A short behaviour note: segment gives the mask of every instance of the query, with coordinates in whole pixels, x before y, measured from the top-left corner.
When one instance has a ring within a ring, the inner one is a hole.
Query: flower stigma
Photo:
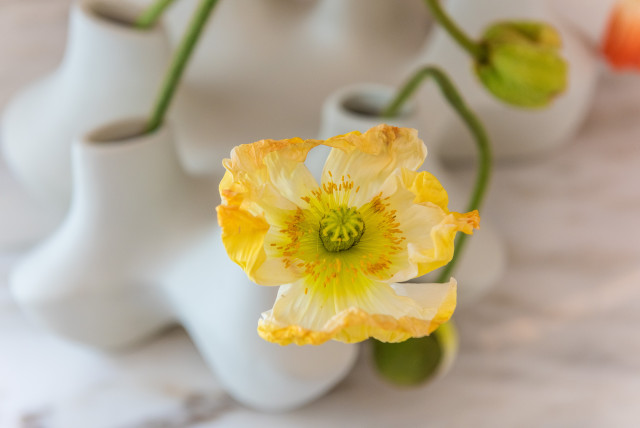
[[[365,229],[363,217],[357,209],[345,206],[342,206],[337,209],[330,210],[320,221],[320,227],[319,232],[321,240],[326,250],[330,252],[338,252],[348,250],[360,241]]]

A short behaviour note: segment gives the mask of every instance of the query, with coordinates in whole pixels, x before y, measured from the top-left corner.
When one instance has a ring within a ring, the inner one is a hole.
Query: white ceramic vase
[[[428,140],[434,123],[426,120],[426,115],[415,103],[407,105],[399,117],[392,120],[383,120],[377,116],[390,101],[395,93],[395,88],[374,84],[359,84],[346,87],[337,91],[326,100],[323,109],[320,138],[324,139],[356,130],[362,132],[382,122],[397,126],[416,128],[422,140]],[[460,305],[469,304],[484,294],[499,281],[505,270],[506,258],[504,246],[494,229],[486,218],[482,218],[480,230],[474,232],[468,242],[454,273],[459,283],[458,297]],[[439,179],[449,194],[449,206],[451,210],[464,211],[473,183],[461,183],[448,171],[444,168],[433,153],[438,148],[428,144],[429,155],[420,170],[429,171]],[[309,155],[307,162],[314,175],[319,176],[329,150],[321,150],[314,149]],[[458,122],[458,126],[464,127],[464,123]],[[434,279],[432,273],[429,278]]]
[[[12,273],[10,279],[11,290],[20,307],[36,323],[66,338],[94,347],[112,349],[135,344],[176,321],[184,326],[207,361],[231,395],[249,406],[269,410],[291,409],[309,402],[328,390],[348,373],[357,355],[358,347],[335,343],[314,347],[282,347],[268,343],[258,337],[256,329],[260,313],[274,305],[277,287],[260,287],[250,282],[240,268],[228,259],[221,241],[215,210],[218,198],[216,181],[195,178],[185,173],[177,157],[170,131],[165,127],[153,134],[139,136],[144,123],[140,120],[118,123],[98,129],[77,140],[73,147],[73,196],[69,214],[58,231],[25,258]]]
[[[444,69],[456,84],[472,109],[477,113],[484,124],[492,140],[495,159],[524,158],[549,152],[571,139],[582,123],[589,108],[598,72],[598,63],[594,54],[553,12],[544,0],[451,0],[447,5],[447,10],[457,24],[473,38],[479,38],[487,26],[494,22],[502,20],[541,20],[553,24],[561,33],[563,40],[562,54],[569,63],[569,84],[567,90],[546,109],[523,109],[507,105],[490,94],[480,83],[473,71],[471,58],[452,39],[441,27],[433,32],[424,49],[407,73],[411,74],[423,65],[437,65]],[[428,85],[422,94],[425,110],[433,124],[431,142],[435,142],[446,160],[468,159],[473,156],[473,146],[470,134],[460,125],[457,117],[438,94],[435,85]]]
[[[175,128],[180,138],[181,152],[185,154],[186,167],[195,172],[220,171],[220,159],[234,146],[268,137],[277,139],[295,136],[310,138],[316,135],[322,102],[335,88],[365,79],[391,83],[400,79],[407,65],[420,51],[430,27],[429,13],[421,0],[235,0],[219,2],[191,61],[185,81],[188,85],[184,96],[176,99]],[[198,0],[185,0],[176,3],[167,13],[167,27],[174,43],[183,32]],[[223,145],[211,145],[212,134]],[[183,106],[182,99],[187,100],[189,105]]]
[[[549,3],[560,16],[577,29],[590,43],[595,48],[599,48],[602,44],[609,20],[614,6],[620,0],[556,0]]]
[[[261,410],[273,411],[291,410],[310,402],[330,389],[349,373],[358,355],[359,346],[333,342],[328,342],[319,346],[282,346],[264,341],[257,334],[257,320],[260,313],[272,307],[275,301],[278,287],[258,286],[248,280],[245,273],[229,259],[221,243],[220,230],[216,227],[201,236],[192,247],[166,269],[164,277],[164,289],[178,319],[188,332],[206,361],[213,369],[225,390],[242,403]]]
[[[73,147],[73,167],[74,195],[68,215],[56,232],[24,258],[11,274],[10,282],[15,298],[25,311],[40,324],[70,339],[101,348],[116,348],[134,343],[172,322],[174,318],[158,289],[158,270],[181,252],[180,244],[187,232],[211,224],[212,207],[206,215],[196,182],[184,174],[176,158],[170,137],[166,128],[152,135],[121,141],[117,140],[140,131],[140,121],[94,132],[78,140]]]
[[[17,95],[6,108],[2,124],[2,136],[4,157],[11,170],[33,195],[50,207],[52,215],[62,217],[68,208],[71,192],[70,144],[75,137],[102,123],[121,118],[147,115],[152,106],[168,61],[169,43],[160,25],[148,30],[136,30],[126,23],[126,10],[115,9],[109,3],[96,0],[78,0],[71,9],[69,33],[65,55],[57,70]]]

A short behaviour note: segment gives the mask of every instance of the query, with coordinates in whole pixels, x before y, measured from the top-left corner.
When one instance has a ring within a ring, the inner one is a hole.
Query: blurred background
[[[460,335],[460,351],[449,373],[417,388],[398,388],[377,376],[366,345],[351,373],[329,393],[306,406],[287,413],[264,413],[242,406],[226,394],[186,333],[177,326],[121,352],[107,353],[59,338],[32,324],[18,308],[8,288],[10,271],[60,222],[61,214],[32,198],[1,158],[0,163],[0,426],[58,428],[183,427],[418,426],[441,427],[640,427],[637,404],[640,399],[640,232],[637,222],[640,206],[640,76],[633,72],[613,72],[598,53],[607,12],[613,2],[593,1],[588,6],[567,0],[555,11],[592,65],[578,64],[576,82],[591,72],[594,77],[581,105],[559,108],[556,116],[585,110],[562,141],[538,151],[499,159],[482,216],[493,224],[507,254],[504,272],[482,295],[457,308],[456,319]],[[220,161],[234,145],[266,138],[317,137],[321,130],[323,101],[344,85],[367,82],[397,86],[427,57],[434,24],[421,0],[386,1],[312,0],[222,0],[195,54],[170,115],[181,157],[191,172],[220,178]],[[71,0],[0,0],[0,105],[4,109],[23,89],[58,69],[66,47]],[[181,0],[168,13],[164,22],[173,47],[197,2]],[[448,157],[447,170],[467,190],[474,177],[473,163]],[[531,113],[533,129],[503,120],[511,133],[528,140],[546,131],[538,113]],[[47,111],[34,111],[28,126],[37,130]],[[421,129],[428,146],[437,144],[437,134]],[[421,127],[435,117],[425,113]],[[214,187],[210,206],[218,204]],[[139,0],[134,4],[141,8],[149,2]],[[549,130],[563,125],[549,122]]]

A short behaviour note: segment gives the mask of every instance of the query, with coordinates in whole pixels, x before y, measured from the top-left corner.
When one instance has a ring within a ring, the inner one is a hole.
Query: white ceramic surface
[[[143,31],[133,29],[125,24],[105,17],[110,11],[107,3],[96,0],[78,0],[71,9],[70,26],[65,55],[58,69],[18,94],[6,107],[2,124],[2,137],[4,157],[11,170],[33,195],[48,206],[53,216],[62,217],[68,208],[71,192],[71,142],[77,136],[102,123],[121,118],[146,115],[150,111],[168,60],[169,44],[161,27]]]
[[[176,99],[174,127],[180,138],[180,149],[185,155],[186,167],[193,172],[220,171],[220,158],[227,155],[233,146],[266,138],[315,137],[323,100],[337,87],[365,80],[392,83],[402,77],[403,70],[419,51],[430,28],[430,17],[422,0],[235,0],[219,2],[187,70],[184,95]],[[198,0],[183,0],[174,4],[167,14],[167,26],[174,45],[182,33]],[[213,135],[217,144],[211,144]]]
[[[264,411],[281,411],[294,409],[310,402],[322,395],[346,376],[352,367],[358,354],[359,345],[350,345],[331,341],[319,346],[282,346],[267,342],[257,335],[257,320],[262,312],[272,307],[276,297],[278,287],[258,286],[248,280],[245,273],[229,259],[221,243],[220,232],[217,227],[213,227],[202,235],[187,252],[169,266],[163,281],[176,315],[217,377],[224,390],[245,405]]]
[[[326,100],[323,110],[320,138],[327,138],[356,130],[362,132],[382,122],[387,122],[392,125],[417,128],[420,136],[425,141],[430,136],[432,124],[417,104],[409,104],[399,118],[386,121],[374,116],[354,113],[354,105],[366,109],[380,110],[390,101],[395,92],[395,88],[371,84],[361,84],[346,87],[336,92]],[[481,228],[471,236],[456,268],[454,274],[459,283],[458,292],[460,306],[470,304],[498,283],[505,270],[506,256],[503,244],[488,219],[483,217],[481,223]],[[472,183],[460,183],[453,174],[445,169],[434,154],[437,148],[427,145],[429,153],[425,162],[420,169],[431,172],[439,179],[449,194],[449,208],[458,211],[465,210]],[[307,161],[313,173],[319,175],[324,160],[328,154],[327,150],[321,151],[314,149],[310,154]],[[436,274],[430,274],[429,278],[433,279]],[[459,122],[458,126],[465,127]]]
[[[285,410],[303,405],[323,394],[347,374],[357,355],[358,347],[334,343],[316,347],[282,347],[265,342],[257,334],[257,322],[261,313],[273,305],[278,287],[259,287],[249,281],[241,269],[228,259],[221,240],[216,218],[217,182],[194,178],[184,173],[175,151],[172,135],[166,127],[150,135],[136,136],[143,127],[144,120],[118,123],[99,129],[78,140],[73,147],[74,194],[69,215],[54,235],[25,258],[12,272],[10,281],[14,297],[24,312],[35,322],[65,338],[99,348],[120,348],[136,344],[174,322],[183,324],[228,392],[243,404],[265,410]]]
[[[413,73],[422,65],[437,65],[445,69],[463,94],[471,108],[479,115],[492,139],[496,159],[525,158],[546,153],[569,141],[575,134],[582,123],[589,108],[598,73],[598,62],[596,54],[554,14],[545,1],[539,0],[451,0],[447,5],[447,10],[458,25],[473,38],[479,38],[486,27],[496,21],[507,19],[530,20],[540,20],[551,23],[560,31],[563,39],[562,54],[569,63],[569,88],[546,109],[523,109],[510,106],[493,97],[480,83],[473,72],[471,59],[442,28],[436,29],[413,65],[407,71],[407,76]],[[430,141],[436,143],[445,159],[453,161],[472,158],[474,147],[470,135],[461,127],[455,114],[437,94],[437,88],[432,84],[422,91],[425,110],[433,125]]]
[[[67,338],[101,348],[116,348],[134,343],[172,322],[174,318],[158,289],[158,270],[178,254],[191,234],[211,224],[212,208],[207,212],[198,184],[184,174],[177,160],[169,131],[164,128],[155,134],[123,141],[114,140],[140,129],[143,122],[138,121],[98,130],[78,140],[73,147],[73,167],[74,193],[70,210],[64,222],[51,237],[34,249],[11,274],[12,291],[23,310],[41,325]]]
[[[554,0],[549,3],[559,15],[578,30],[590,43],[596,49],[601,46],[611,13],[614,6],[619,0]]]

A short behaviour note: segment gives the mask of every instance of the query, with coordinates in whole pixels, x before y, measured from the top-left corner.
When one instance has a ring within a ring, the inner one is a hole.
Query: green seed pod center
[[[320,221],[319,236],[327,251],[336,252],[347,250],[356,244],[361,238],[365,229],[365,225],[361,214],[355,208],[342,207],[329,211]]]

